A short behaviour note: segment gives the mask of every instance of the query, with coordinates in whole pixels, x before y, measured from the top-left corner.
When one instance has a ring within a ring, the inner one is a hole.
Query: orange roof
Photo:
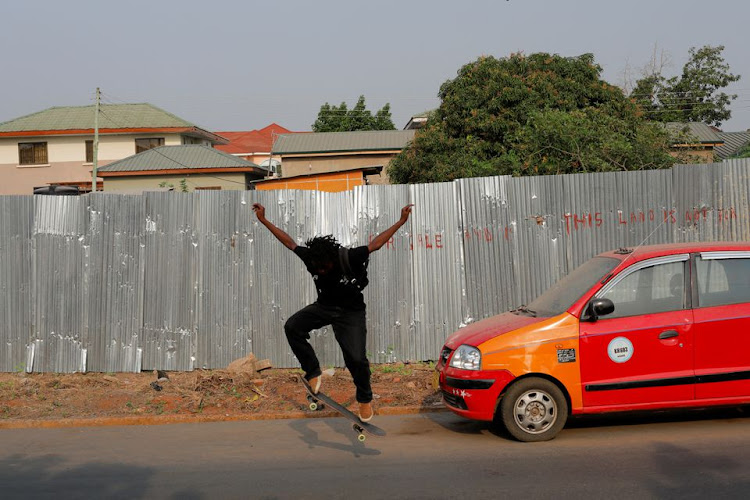
[[[293,133],[291,131],[275,123],[273,123],[259,130],[245,131],[231,131],[215,132],[220,136],[224,137],[230,141],[227,145],[217,145],[215,149],[231,154],[269,153],[276,138],[281,134]]]

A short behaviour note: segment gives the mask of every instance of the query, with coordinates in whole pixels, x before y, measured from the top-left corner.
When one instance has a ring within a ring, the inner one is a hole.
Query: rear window
[[[696,262],[699,307],[707,307],[750,302],[750,258],[724,259],[714,259],[706,260],[699,258]]]
[[[566,311],[586,292],[591,289],[594,284],[601,280],[619,264],[620,260],[609,257],[594,257],[580,266],[557,282],[549,289],[528,305],[528,309],[536,313],[540,317],[551,317],[561,314]]]

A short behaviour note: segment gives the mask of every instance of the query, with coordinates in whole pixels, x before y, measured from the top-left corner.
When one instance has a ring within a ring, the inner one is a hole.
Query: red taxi
[[[473,420],[501,420],[512,436],[521,441],[551,440],[564,426],[569,415],[620,411],[750,404],[750,242],[737,243],[698,243],[649,246],[602,253],[583,264],[526,306],[474,323],[450,335],[443,347],[437,367],[444,401],[453,412]]]

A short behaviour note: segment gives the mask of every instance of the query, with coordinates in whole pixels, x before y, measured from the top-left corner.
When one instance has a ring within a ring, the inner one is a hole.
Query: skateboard
[[[300,376],[298,378],[305,388],[308,394],[307,398],[310,410],[314,411],[321,410],[325,407],[321,402],[329,406],[346,418],[353,422],[352,427],[354,431],[358,433],[358,440],[363,443],[366,438],[365,432],[375,436],[385,436],[386,432],[382,429],[368,422],[362,422],[358,416],[327,395],[321,392],[313,393],[312,389],[307,380]]]

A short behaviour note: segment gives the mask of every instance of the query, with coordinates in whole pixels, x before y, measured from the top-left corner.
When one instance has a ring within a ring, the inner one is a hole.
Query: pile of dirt
[[[258,372],[215,370],[199,370],[191,372],[174,372],[51,374],[0,373],[0,423],[30,420],[84,419],[170,415],[227,417],[241,419],[253,415],[275,418],[310,416],[306,394],[298,379],[302,371],[290,369],[266,369]],[[433,366],[423,363],[373,365],[372,383],[376,408],[383,413],[400,408],[431,410],[442,406]],[[356,409],[355,390],[351,377],[346,369],[328,369],[324,375],[322,390],[345,406]],[[332,410],[323,410],[318,416],[333,416]]]

